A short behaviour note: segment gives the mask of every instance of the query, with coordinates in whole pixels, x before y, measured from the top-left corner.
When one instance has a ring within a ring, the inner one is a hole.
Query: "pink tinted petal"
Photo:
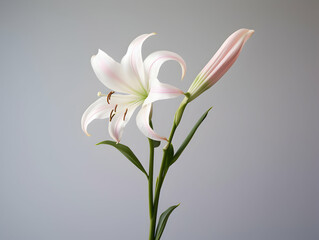
[[[171,60],[177,61],[180,65],[182,69],[182,78],[183,80],[186,70],[186,66],[185,62],[182,57],[177,54],[173,52],[167,51],[158,51],[151,54],[146,58],[144,62],[146,76],[151,82],[153,79],[157,79],[158,74],[161,67],[164,62]]]
[[[154,79],[152,83],[152,84],[148,97],[146,98],[144,103],[146,104],[154,102],[158,100],[161,100],[173,98],[185,94],[181,90],[175,87],[168,84],[162,83],[157,80],[159,79]]]
[[[87,133],[87,128],[89,124],[90,123],[94,120],[97,119],[103,119],[108,118],[111,110],[114,106],[111,104],[107,104],[106,97],[101,97],[88,107],[86,111],[84,113],[81,120],[81,126],[83,131],[89,136],[88,131]]]
[[[167,142],[167,138],[160,136],[150,127],[149,123],[152,105],[151,103],[149,104],[144,104],[137,115],[136,120],[137,125],[141,132],[147,137],[151,139],[160,141],[162,140],[166,140]]]
[[[247,33],[248,29],[239,29],[228,37],[207,64],[202,70],[201,73],[204,72],[205,72],[214,64],[219,63],[222,59],[227,53],[231,48],[233,44],[237,42],[242,36],[242,35]]]
[[[110,136],[118,143],[119,143],[122,137],[124,129],[126,125],[129,121],[135,110],[140,104],[140,103],[136,102],[138,103],[127,105],[123,105],[118,109],[117,110],[114,116],[109,124],[109,128],[108,128]],[[126,111],[127,108],[127,113]],[[125,118],[124,116],[125,114]]]
[[[211,60],[207,69],[203,71],[203,77],[207,77],[209,80],[211,86],[216,83],[228,70],[237,59],[246,41],[250,38],[254,31],[247,29],[240,29],[231,35],[224,43],[218,51],[213,58],[215,58],[213,61]]]
[[[194,81],[188,91],[191,95],[190,100],[192,100],[205,91],[217,82],[229,69],[237,59],[244,45],[254,32],[253,30],[245,29],[240,29],[229,36],[216,53],[199,74]]]
[[[134,91],[134,90],[127,81],[127,80],[124,75],[122,68],[122,66],[101,50],[99,50],[97,55],[92,56],[91,60],[91,64],[94,71],[99,80],[108,88],[118,92],[129,93],[135,92]]]
[[[144,42],[147,38],[153,35],[155,35],[155,33],[150,33],[152,34],[144,34],[140,36],[133,40],[131,44],[129,46],[126,55],[122,58],[121,63],[123,67],[128,74],[132,74],[135,76],[134,81],[138,80],[140,85],[141,84],[145,89],[146,83],[144,69],[143,59],[142,58],[142,53],[141,49]]]

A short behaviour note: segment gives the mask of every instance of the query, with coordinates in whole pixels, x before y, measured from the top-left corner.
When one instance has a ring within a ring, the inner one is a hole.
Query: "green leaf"
[[[129,147],[125,145],[112,141],[106,140],[108,141],[103,141],[99,143],[95,144],[98,145],[103,144],[110,145],[114,147],[118,150],[130,161],[138,168],[148,177],[148,175],[145,170],[143,166],[135,155]]]
[[[169,167],[170,167],[172,160],[173,162],[174,154],[174,149],[172,144],[169,144],[167,147],[166,145],[164,150],[166,153],[165,158],[165,162],[163,174],[165,176],[167,172]]]
[[[160,240],[160,239],[162,235],[167,222],[170,215],[176,207],[178,207],[180,204],[172,206],[171,207],[166,210],[166,211],[162,213],[159,219],[159,220],[156,231],[155,236],[155,240]]]
[[[155,149],[156,148],[160,146],[161,142],[156,140],[151,140],[153,141],[153,145]]]
[[[213,108],[211,107],[203,114],[194,126],[177,151],[174,156],[170,164],[171,165],[177,160],[184,150],[191,140],[196,131],[201,124],[207,116],[209,111]]]

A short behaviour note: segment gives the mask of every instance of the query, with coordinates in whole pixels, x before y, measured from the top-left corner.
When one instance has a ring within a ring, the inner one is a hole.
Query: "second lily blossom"
[[[193,100],[216,83],[229,69],[237,59],[243,47],[247,40],[251,37],[255,30],[244,29],[240,29],[229,36],[216,53],[208,63],[202,70],[198,75],[188,90],[189,96],[188,102]]]

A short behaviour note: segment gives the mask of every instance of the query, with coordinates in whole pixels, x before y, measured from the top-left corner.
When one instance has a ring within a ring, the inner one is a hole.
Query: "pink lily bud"
[[[208,63],[202,70],[195,79],[188,91],[189,95],[188,103],[190,102],[212,86],[225,74],[237,59],[243,47],[247,40],[251,37],[255,30],[244,29],[240,29],[229,36],[216,53]]]

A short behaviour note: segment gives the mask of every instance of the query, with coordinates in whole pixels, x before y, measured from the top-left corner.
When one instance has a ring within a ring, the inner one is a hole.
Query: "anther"
[[[113,113],[113,108],[110,113],[110,117],[109,115],[110,121],[109,119],[110,123],[115,115],[115,113]]]
[[[115,115],[115,114],[111,115],[110,116],[110,120],[109,121],[111,122],[113,118]]]
[[[114,110],[115,113],[117,109],[117,107],[118,105],[116,103]]]
[[[128,111],[128,109],[127,107],[123,117],[123,121],[125,121],[125,118]]]
[[[112,112],[115,110],[112,109],[110,113],[110,117],[109,115],[110,120],[109,121],[111,122],[113,117],[115,116],[115,113]]]
[[[111,98],[111,95],[115,93],[116,92],[112,91],[108,93],[107,98],[107,103],[110,104],[110,102],[109,102]]]

